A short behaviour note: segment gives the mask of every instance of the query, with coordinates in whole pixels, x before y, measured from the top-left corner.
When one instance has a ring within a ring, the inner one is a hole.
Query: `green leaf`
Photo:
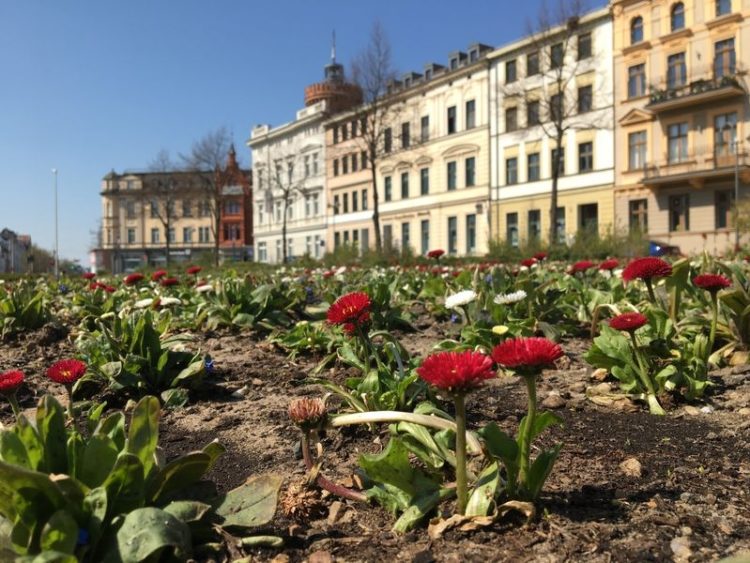
[[[516,441],[501,430],[496,423],[492,422],[483,427],[478,434],[484,439],[485,445],[491,456],[502,461],[506,474],[506,481],[511,489],[515,488],[519,470],[519,456],[520,452],[519,447]]]
[[[49,473],[68,473],[68,464],[66,448],[67,436],[65,429],[65,417],[61,405],[50,395],[45,395],[40,401],[37,410],[37,429],[41,441],[44,447],[45,467]]]
[[[40,542],[41,549],[45,551],[51,550],[69,554],[73,554],[78,541],[78,525],[71,515],[66,510],[57,510],[51,517],[43,528]]]
[[[44,446],[35,427],[23,414],[19,418],[13,430],[19,437],[25,448],[29,462],[30,468],[36,470],[42,470],[45,463]]]
[[[149,474],[155,463],[155,454],[158,441],[158,426],[160,410],[158,398],[150,396],[146,396],[138,402],[134,409],[128,434],[127,447],[127,452],[136,455],[141,462],[145,477]]]
[[[493,462],[485,468],[479,476],[472,491],[464,514],[468,516],[486,516],[494,502],[494,498],[500,483],[500,474],[497,462]]]
[[[107,490],[103,487],[98,487],[91,490],[88,495],[84,498],[83,505],[85,512],[90,515],[86,528],[89,533],[89,547],[93,552],[101,536],[106,518],[108,505]]]
[[[11,430],[0,430],[0,460],[10,464],[21,466],[28,469],[34,469],[31,464],[29,457],[24,444],[19,436]]]
[[[108,504],[108,514],[112,516],[130,511],[142,506],[144,501],[144,473],[143,466],[139,458],[134,455],[122,452],[119,456],[112,470],[102,486],[107,490]]]
[[[549,411],[538,412],[535,418],[533,427],[531,430],[530,440],[532,441],[538,437],[543,431],[552,426],[557,425],[563,425],[563,419],[557,415]]]
[[[172,386],[185,385],[194,388],[199,385],[206,371],[204,362],[202,358],[199,358],[198,360],[191,363],[178,374],[171,383]]]
[[[196,522],[202,519],[211,509],[211,505],[202,502],[183,500],[178,501],[173,501],[164,507],[164,511],[176,517],[181,521],[187,523]]]
[[[191,534],[188,526],[170,513],[154,507],[146,507],[134,510],[126,515],[116,534],[116,544],[115,549],[108,550],[104,563],[138,563],[148,560],[153,561],[162,560],[164,552],[171,551],[178,560],[186,560],[190,557],[192,548]]]
[[[126,441],[125,420],[125,415],[121,412],[117,412],[108,416],[100,422],[94,432],[94,435],[108,436],[114,442],[118,450],[121,451],[125,448]]]
[[[416,498],[403,513],[393,526],[394,531],[400,533],[405,533],[413,529],[443,501],[455,495],[455,489],[442,488],[435,491],[429,492]]]
[[[160,396],[164,404],[165,408],[177,408],[185,406],[189,400],[188,390],[183,388],[172,388],[163,391]]]
[[[208,469],[213,460],[208,454],[201,452],[193,452],[169,462],[163,469],[159,469],[148,478],[146,484],[146,497],[151,503],[158,504],[160,499],[176,491],[189,487],[201,479]]]
[[[527,479],[526,488],[531,500],[536,499],[539,495],[544,484],[551,471],[558,456],[562,446],[558,445],[551,449],[543,451],[539,454],[530,467]]]
[[[77,557],[70,554],[57,551],[45,551],[36,555],[32,555],[21,557],[14,558],[15,563],[80,563]],[[0,553],[0,557],[4,554]]]
[[[213,468],[217,460],[226,452],[226,448],[216,439],[205,446],[202,451],[209,456],[210,460],[209,465],[207,471]]]
[[[93,435],[86,445],[83,455],[82,467],[80,469],[78,478],[84,483],[91,488],[97,487],[105,481],[116,462],[119,452],[117,447],[113,440],[106,436],[100,435]]]
[[[101,419],[103,412],[107,405],[105,402],[97,404],[91,408],[88,414],[87,419],[87,427],[90,434],[92,434],[98,425]]]
[[[229,492],[215,504],[215,513],[223,518],[223,527],[253,527],[262,526],[270,522],[275,514],[278,492],[282,482],[282,476],[268,474],[250,478],[245,484]]]

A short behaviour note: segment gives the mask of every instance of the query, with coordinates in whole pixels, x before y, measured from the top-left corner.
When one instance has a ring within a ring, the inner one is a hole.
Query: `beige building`
[[[650,238],[678,246],[685,253],[709,252],[719,253],[733,247],[736,234],[733,225],[735,194],[743,195],[750,180],[750,162],[747,155],[750,113],[748,106],[746,63],[750,58],[750,0],[613,0],[611,4],[614,20],[614,54],[616,125],[616,223],[620,230],[637,229],[647,232]]]
[[[382,240],[385,247],[408,248],[419,255],[439,247],[452,255],[480,255],[487,252],[489,237],[489,171],[488,66],[485,57],[490,48],[476,43],[465,52],[452,53],[447,66],[428,64],[422,73],[409,73],[390,85],[388,103],[392,109],[386,114],[382,144],[376,170]],[[374,247],[371,172],[361,137],[362,123],[356,110],[333,118],[326,124],[327,160],[329,199],[332,208],[329,223],[329,239],[333,245],[348,243],[364,248]]]

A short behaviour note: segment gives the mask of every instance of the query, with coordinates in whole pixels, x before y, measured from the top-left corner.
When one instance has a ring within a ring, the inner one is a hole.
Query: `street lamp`
[[[52,172],[54,176],[54,214],[55,218],[54,222],[55,228],[55,245],[54,268],[55,279],[59,279],[59,242],[58,219],[58,171],[56,168],[52,168]]]

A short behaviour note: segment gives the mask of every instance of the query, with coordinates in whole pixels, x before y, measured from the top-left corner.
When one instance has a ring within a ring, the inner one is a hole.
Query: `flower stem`
[[[714,344],[716,331],[717,327],[718,317],[718,297],[716,291],[711,291],[712,313],[712,319],[709,338],[709,342],[707,348],[705,361],[707,362],[712,352]]]
[[[652,414],[665,415],[666,413],[659,403],[653,383],[650,378],[649,371],[640,353],[634,331],[630,331],[630,335],[633,343],[633,352],[639,367],[639,374],[642,382],[647,391],[647,400],[649,405],[649,409]]]
[[[457,494],[457,513],[463,515],[465,511],[468,500],[468,494],[466,468],[466,427],[465,396],[462,392],[454,395],[456,430],[456,472]]]
[[[468,310],[468,306],[465,305],[461,307],[463,311],[466,319],[466,323],[468,325],[466,326],[471,325],[471,320],[470,315]]]
[[[17,422],[21,415],[21,411],[18,402],[15,392],[7,396],[8,400],[9,401],[16,420]]]
[[[528,400],[527,408],[526,423],[524,427],[524,432],[520,439],[520,452],[519,475],[519,480],[522,486],[526,489],[530,460],[530,453],[531,433],[535,422],[536,414],[536,374],[532,375],[525,375],[524,379],[526,383]]]
[[[356,491],[335,483],[318,473],[316,480],[316,484],[321,488],[337,496],[359,502],[367,502],[367,495],[361,492]],[[314,465],[310,451],[309,431],[302,431],[302,437],[301,444],[304,462],[307,470],[312,472]]]
[[[656,298],[653,287],[651,278],[647,278],[644,280],[648,291],[650,301],[655,305],[657,304]]]

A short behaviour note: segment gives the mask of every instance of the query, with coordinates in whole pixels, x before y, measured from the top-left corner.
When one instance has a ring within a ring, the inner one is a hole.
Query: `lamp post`
[[[54,176],[54,211],[55,245],[54,268],[54,274],[56,279],[59,279],[59,242],[58,219],[58,171],[56,168],[52,168],[52,172]]]

